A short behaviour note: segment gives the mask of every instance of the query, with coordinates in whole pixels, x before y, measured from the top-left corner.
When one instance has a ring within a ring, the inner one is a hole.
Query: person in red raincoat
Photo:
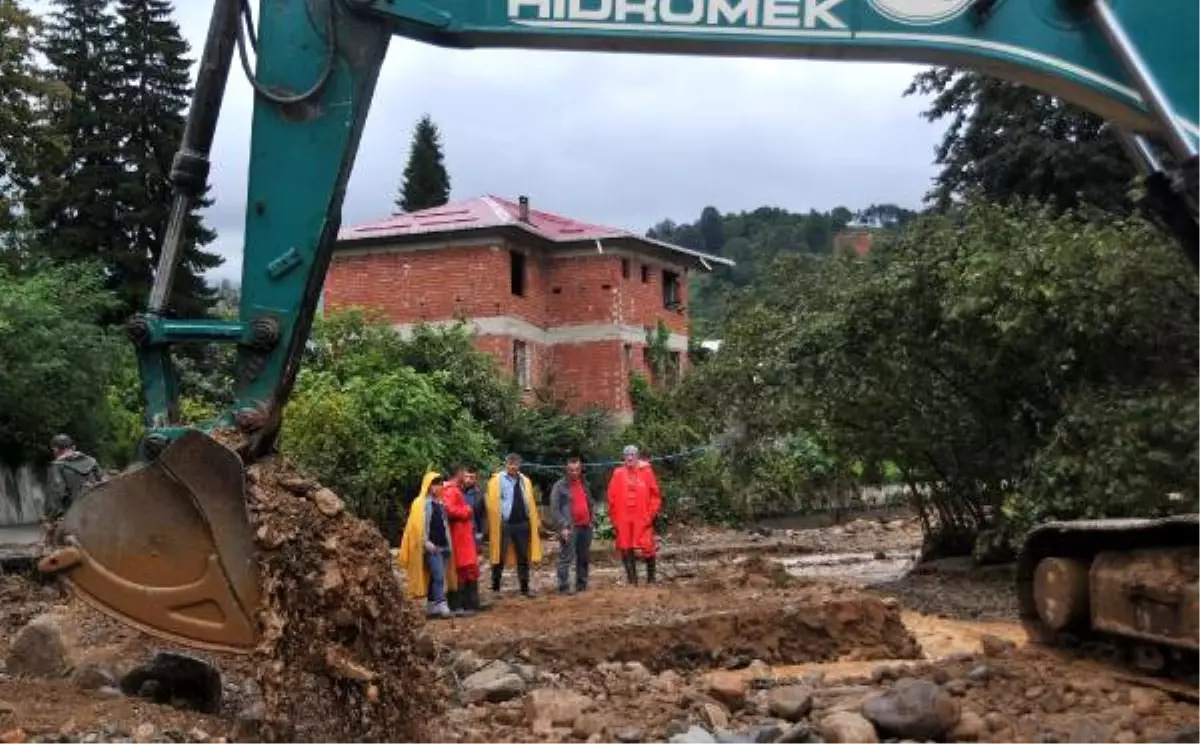
[[[648,584],[656,583],[656,543],[653,524],[661,505],[661,496],[656,478],[648,464],[639,460],[637,447],[630,445],[623,449],[623,464],[614,470],[608,485],[608,506],[610,519],[614,527],[617,549],[621,554],[627,577],[631,585],[637,585],[637,571],[636,562],[639,555],[646,563]]]
[[[450,532],[458,584],[458,590],[450,593],[447,598],[451,611],[456,615],[470,614],[480,609],[478,587],[480,573],[475,535],[475,522],[473,510],[466,500],[461,485],[467,470],[466,466],[459,466],[454,471],[453,477],[444,484],[442,496],[450,526]]]

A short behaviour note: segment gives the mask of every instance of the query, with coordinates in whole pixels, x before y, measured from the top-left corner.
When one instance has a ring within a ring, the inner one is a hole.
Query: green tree
[[[875,470],[894,463],[927,523],[931,552],[970,552],[979,534],[998,529],[1015,535],[1041,517],[1159,512],[1167,492],[1191,494],[1181,507],[1193,506],[1197,424],[1194,402],[1198,368],[1197,283],[1171,245],[1141,220],[1097,222],[1016,203],[1006,206],[979,204],[918,218],[869,259],[781,255],[753,289],[736,293],[727,325],[737,328],[720,352],[698,369],[690,383],[721,391],[708,418],[733,422],[746,457],[734,450],[733,461],[752,465],[767,444],[804,432],[844,470],[857,462]],[[1129,456],[1097,458],[1095,452],[1123,449]]]
[[[116,108],[116,90],[120,83],[121,70],[116,21],[108,9],[108,0],[56,0],[55,9],[49,15],[41,46],[51,78],[71,91],[69,97],[55,101],[48,111],[48,134],[68,146],[63,150],[38,153],[37,188],[27,194],[26,203],[38,253],[63,263],[97,260],[114,269],[127,250],[118,197],[124,175],[120,159],[120,113]],[[114,288],[120,275],[115,273],[108,281]],[[120,318],[120,311],[114,307],[114,319]]]
[[[125,174],[118,192],[121,225],[128,246],[111,266],[117,274],[118,292],[128,309],[143,309],[149,293],[153,269],[157,264],[172,202],[170,167],[182,137],[191,94],[189,49],[174,19],[170,0],[118,0],[116,4],[120,80],[113,97],[121,117],[117,124],[122,144],[119,154]],[[207,198],[194,205],[184,227],[184,248],[174,279],[169,306],[184,317],[204,316],[216,303],[216,293],[204,281],[203,273],[224,263],[220,255],[202,250],[217,237],[203,222],[197,211],[213,203]]]
[[[936,152],[936,162],[942,168],[927,199],[940,209],[969,195],[992,201],[1005,202],[1016,197],[1036,200],[1062,210],[1087,206],[1122,214],[1129,213],[1133,206],[1128,192],[1136,172],[1119,144],[1112,126],[1093,114],[1022,85],[993,78],[980,73],[947,68],[936,68],[918,73],[904,94],[934,95],[932,103],[923,115],[929,121],[949,120],[948,128]]]
[[[412,140],[408,161],[404,171],[401,189],[395,203],[404,213],[444,205],[449,199],[451,188],[449,175],[445,167],[439,130],[429,115],[425,115],[418,121]]]
[[[96,323],[114,305],[114,297],[103,289],[103,272],[95,265],[79,264],[29,272],[18,276],[0,268],[0,359],[4,360],[0,367],[0,458],[11,463],[44,458],[50,437],[59,432],[69,432],[84,449],[100,453],[111,436],[107,384],[119,367],[120,347],[128,344],[121,336],[107,332]]]
[[[45,123],[46,107],[67,93],[63,86],[55,84],[35,62],[34,55],[36,39],[42,25],[37,17],[15,0],[0,0],[0,257],[12,267],[23,264],[27,222],[23,205],[25,196],[36,180],[38,158],[63,147],[63,143],[50,136]]]

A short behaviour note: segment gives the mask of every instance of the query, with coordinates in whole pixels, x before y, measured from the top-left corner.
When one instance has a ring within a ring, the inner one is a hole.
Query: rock
[[[786,744],[803,744],[807,742],[814,741],[815,734],[810,723],[805,721],[794,724],[787,729],[780,732],[777,736],[774,741]]]
[[[948,693],[957,697],[962,697],[966,695],[968,691],[968,684],[966,680],[962,679],[952,679],[943,684],[943,689]]]
[[[571,690],[561,689],[543,688],[533,690],[525,697],[525,712],[527,720],[532,723],[539,721],[547,721],[554,726],[570,726],[592,706],[592,700]]]
[[[652,674],[641,662],[631,661],[625,663],[624,675],[628,678],[637,683],[643,683],[648,682],[653,678]]]
[[[506,663],[499,661],[495,661],[465,678],[461,683],[463,698],[468,704],[482,701],[495,702],[510,700],[524,693],[527,683]]]
[[[1073,723],[1068,737],[1070,741],[1082,744],[1099,744],[1112,741],[1113,736],[1111,728],[1090,716],[1077,718]],[[1194,738],[1188,741],[1195,741]]]
[[[6,730],[0,733],[0,744],[22,744],[27,741],[27,736],[25,731],[19,727]]]
[[[687,720],[677,719],[671,719],[666,725],[664,730],[668,738],[677,735],[685,733],[689,727]]]
[[[223,690],[220,672],[214,666],[203,660],[188,654],[172,651],[160,651],[155,653],[150,662],[136,668],[120,679],[121,690],[128,695],[139,695],[148,682],[154,682],[150,696],[156,703],[165,704],[175,700],[183,701],[184,706],[202,713],[215,714],[220,712]]]
[[[806,687],[797,685],[773,688],[768,695],[768,711],[770,715],[792,722],[798,721],[807,715],[813,707],[813,695],[812,690]]]
[[[770,665],[760,659],[754,659],[747,668],[749,674],[749,678],[753,680],[770,679],[774,678],[774,673]]]
[[[716,740],[705,728],[698,726],[690,726],[684,733],[672,735],[669,739],[670,744],[716,744]]]
[[[6,659],[6,670],[7,674],[35,677],[61,677],[70,666],[70,642],[63,617],[51,614],[43,614],[34,618],[21,629],[13,640]]]
[[[539,677],[539,671],[535,666],[527,664],[518,664],[514,666],[514,671],[527,683],[531,684],[536,682]]]
[[[117,679],[107,668],[95,663],[86,663],[76,667],[71,676],[72,683],[81,690],[95,690],[105,687],[115,687],[119,684]]]
[[[677,694],[683,682],[682,678],[678,673],[673,670],[666,670],[658,675],[651,681],[651,685],[656,689],[669,695],[673,695]]]
[[[1136,744],[1138,741],[1138,737],[1136,733],[1129,730],[1122,730],[1116,734],[1112,741],[1116,744]]]
[[[606,723],[605,719],[597,714],[585,713],[576,718],[572,725],[572,735],[577,738],[586,739],[594,735],[601,734],[604,730]]]
[[[728,714],[721,706],[714,703],[705,703],[700,706],[699,714],[703,723],[711,730],[728,728],[729,724]]]
[[[731,709],[735,710],[739,708],[745,703],[746,691],[743,678],[739,674],[728,672],[713,672],[707,676],[707,690],[712,697],[726,705]]]
[[[948,735],[952,741],[961,742],[973,742],[978,741],[987,733],[987,727],[983,719],[976,712],[969,710],[963,710],[960,715],[958,723],[953,727]]]
[[[625,744],[635,744],[643,741],[645,735],[644,730],[636,726],[625,726],[616,729],[613,733],[616,740]]]
[[[989,634],[985,634],[980,639],[980,644],[984,654],[989,657],[997,657],[1002,656],[1014,648],[1015,644],[1011,641]]]
[[[202,729],[194,728],[187,733],[187,740],[191,742],[196,742],[199,744],[204,744],[209,741],[210,737],[208,733]]]
[[[1200,741],[1200,726],[1194,725],[1190,725],[1180,729],[1166,740],[1175,744],[1182,744]]]
[[[856,742],[864,744],[877,744],[879,739],[874,727],[867,719],[858,714],[846,711],[839,711],[824,717],[820,722],[817,728],[819,735],[827,742],[837,743]]]
[[[156,727],[152,724],[148,723],[142,723],[135,728],[133,734],[133,741],[137,744],[145,744],[156,741],[157,733]]]
[[[314,494],[313,499],[319,511],[324,515],[331,518],[341,512],[343,508],[343,504],[340,498],[331,490],[327,488],[322,488]]]
[[[456,655],[451,665],[454,672],[458,677],[463,678],[471,675],[483,668],[488,663],[473,650],[468,649],[460,652]]]
[[[1029,688],[1025,691],[1025,697],[1030,700],[1034,700],[1044,695],[1046,691],[1044,687],[1039,685],[1036,685]]]
[[[967,673],[967,677],[970,681],[978,683],[985,682],[992,676],[991,668],[984,664],[981,664],[974,667]]]
[[[898,681],[892,689],[867,699],[862,703],[861,714],[883,733],[896,738],[938,739],[958,723],[960,715],[960,705],[958,701],[935,684],[925,680],[905,679]]]
[[[1161,697],[1156,691],[1139,687],[1134,687],[1129,690],[1129,698],[1133,711],[1140,716],[1148,716],[1154,714],[1159,710],[1161,703]]]
[[[780,725],[776,724],[767,724],[754,727],[747,731],[747,738],[756,744],[766,744],[777,741],[784,732]]]
[[[986,714],[984,717],[985,724],[989,731],[995,732],[1003,730],[1010,727],[1008,719],[1001,713],[993,711]]]

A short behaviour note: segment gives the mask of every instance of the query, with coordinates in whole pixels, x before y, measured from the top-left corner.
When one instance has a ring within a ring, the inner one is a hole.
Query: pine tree
[[[122,223],[128,244],[127,265],[121,267],[120,294],[131,308],[144,308],[160,252],[172,201],[172,189],[169,179],[172,160],[182,138],[191,94],[189,50],[174,19],[171,0],[116,0],[121,80],[116,92],[123,145],[119,154],[126,174],[119,197]],[[183,317],[204,316],[217,302],[216,290],[205,283],[202,273],[223,263],[221,256],[201,250],[217,236],[205,226],[197,211],[212,203],[206,198],[194,206],[184,226],[184,250],[173,281],[170,308]]]
[[[107,0],[56,0],[56,10],[49,14],[42,47],[50,76],[69,90],[71,94],[52,105],[48,113],[48,134],[66,145],[63,150],[39,153],[37,188],[26,197],[26,206],[37,252],[59,262],[74,262],[97,259],[112,267],[127,249],[119,220],[117,195],[122,177],[115,107],[115,92],[119,79],[115,18],[107,11]]]
[[[18,267],[23,263],[27,221],[24,208],[25,196],[35,183],[38,159],[57,148],[61,152],[61,143],[50,136],[45,119],[47,105],[70,91],[50,81],[34,60],[35,40],[41,28],[41,21],[17,0],[0,0],[0,259],[6,265]]]
[[[1060,209],[1090,207],[1121,214],[1132,210],[1129,187],[1136,173],[1108,123],[1089,112],[1028,87],[973,72],[938,67],[918,74],[904,94],[933,94],[933,101],[923,117],[933,122],[948,118],[950,123],[935,155],[942,168],[927,199],[937,208],[944,208],[966,194],[976,194],[990,201],[1004,202],[1016,197],[1035,199]]]
[[[438,128],[427,114],[419,120],[413,136],[408,162],[404,171],[401,192],[395,203],[402,211],[409,212],[444,205],[450,198],[450,179],[445,167]]]

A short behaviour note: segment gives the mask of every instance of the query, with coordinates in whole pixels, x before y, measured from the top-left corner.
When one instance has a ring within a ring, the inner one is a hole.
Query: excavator
[[[389,42],[395,36],[456,49],[494,48],[916,63],[970,69],[1032,87],[1084,108],[1109,121],[1143,176],[1142,209],[1197,265],[1198,0],[268,0],[254,14],[248,0],[215,0],[182,141],[172,168],[173,204],[146,310],[128,320],[127,333],[136,350],[145,409],[138,464],[78,498],[59,525],[65,539],[40,561],[40,571],[59,576],[77,596],[119,620],[188,647],[237,653],[252,651],[258,637],[259,570],[246,501],[246,465],[273,453],[339,230],[345,190]],[[1166,519],[1051,523],[1031,534],[1020,558],[1016,591],[1031,631],[1051,637],[1117,637],[1154,649],[1148,655],[1194,654],[1197,648],[1197,517],[1193,515]],[[177,318],[167,304],[181,251],[183,219],[205,188],[214,133],[235,53],[254,93],[239,316],[234,320]],[[198,342],[236,345],[235,404],[212,422],[181,421],[172,346]],[[246,443],[235,452],[213,436],[234,429]]]

